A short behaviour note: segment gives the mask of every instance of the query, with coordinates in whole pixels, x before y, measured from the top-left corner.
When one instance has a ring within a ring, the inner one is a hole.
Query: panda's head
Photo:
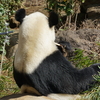
[[[52,26],[57,25],[58,21],[58,15],[56,13],[52,12],[50,12],[49,17],[45,16],[44,14],[39,12],[35,12],[27,16],[25,10],[26,9],[21,9],[17,11],[15,15],[15,19],[19,22],[20,22],[20,30],[21,32],[20,33],[24,34],[24,37],[27,33],[29,35],[30,34],[32,36],[37,34],[41,35],[39,34],[46,34],[44,33],[48,34],[49,37],[49,33],[54,34],[55,32],[54,31],[54,27]],[[53,39],[55,36],[55,35],[51,38]]]
[[[49,24],[50,28],[51,27],[58,24],[59,19],[57,14],[55,12],[51,11],[49,14],[49,20],[48,18]],[[20,9],[16,12],[15,17],[15,18],[19,23],[20,21],[20,25],[22,23],[24,18],[25,18],[26,14],[26,13],[25,9]],[[41,17],[43,16],[47,17],[45,15],[39,12],[34,12],[36,13],[33,13],[29,15],[28,16],[32,17],[32,14],[34,14],[35,17],[39,17],[37,16]],[[37,15],[35,14],[38,13]],[[34,19],[33,18],[33,20],[34,20]],[[32,21],[32,20],[31,19],[31,21]]]
[[[20,22],[19,33],[19,38],[18,47],[15,57],[15,62],[16,68],[20,71],[21,71],[23,66],[25,66],[24,69],[27,70],[28,73],[31,73],[43,60],[44,59],[49,55],[56,51],[57,49],[56,45],[55,44],[55,32],[54,27],[58,22],[58,15],[56,13],[52,12],[49,15],[49,17],[45,16],[44,14],[39,12],[35,12],[29,15],[26,15],[25,9],[21,9],[17,11],[15,15],[15,19]],[[30,67],[33,66],[35,67]],[[34,66],[33,64],[34,62]]]

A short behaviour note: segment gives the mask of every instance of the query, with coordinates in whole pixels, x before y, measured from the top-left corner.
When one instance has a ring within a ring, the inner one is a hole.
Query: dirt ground
[[[26,9],[27,14],[33,13],[34,12],[39,11],[47,15],[48,14],[46,9],[45,11],[46,5],[46,1],[44,0],[27,0],[25,1],[27,2],[23,3],[25,8],[26,8]]]

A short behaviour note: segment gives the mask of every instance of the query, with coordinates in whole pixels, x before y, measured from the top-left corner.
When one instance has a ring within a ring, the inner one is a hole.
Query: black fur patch
[[[13,70],[13,75],[16,82],[19,88],[22,88],[20,87],[27,82],[24,81],[26,81],[24,76],[23,73],[18,72],[14,67]]]
[[[79,70],[73,67],[70,62],[66,60],[59,51],[57,51],[55,52],[43,60],[43,61],[37,68],[34,72],[30,74],[25,73],[19,74],[15,69],[14,74],[16,82],[18,85],[19,87],[22,84],[28,84],[28,85],[33,87],[42,94],[45,95],[52,93],[63,93],[72,94],[76,94],[82,91],[89,89],[91,84],[93,84],[95,82],[92,76],[92,75],[97,74],[97,71],[100,71],[100,69],[97,68],[100,64],[94,65],[91,66],[81,70]],[[92,67],[95,66],[95,69]]]
[[[58,24],[59,20],[58,14],[54,13],[56,12],[51,11],[49,15],[49,24],[50,28],[53,26]]]
[[[22,23],[23,19],[24,18],[26,14],[25,9],[19,9],[16,13],[15,15],[15,19],[20,22],[20,25]]]

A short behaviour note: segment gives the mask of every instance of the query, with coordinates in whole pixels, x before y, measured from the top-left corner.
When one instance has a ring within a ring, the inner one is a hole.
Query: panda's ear
[[[49,13],[49,17],[48,21],[49,19],[49,24],[50,28],[55,25],[57,25],[59,21],[59,18],[58,14],[52,11]]]
[[[18,9],[20,10],[16,11],[15,18],[19,23],[20,21],[20,25],[22,23],[23,19],[26,15],[25,9]]]

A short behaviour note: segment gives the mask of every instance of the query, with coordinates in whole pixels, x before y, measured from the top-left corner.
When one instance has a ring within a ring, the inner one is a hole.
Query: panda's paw
[[[91,67],[97,72],[100,72],[100,63],[97,63],[90,66]]]

